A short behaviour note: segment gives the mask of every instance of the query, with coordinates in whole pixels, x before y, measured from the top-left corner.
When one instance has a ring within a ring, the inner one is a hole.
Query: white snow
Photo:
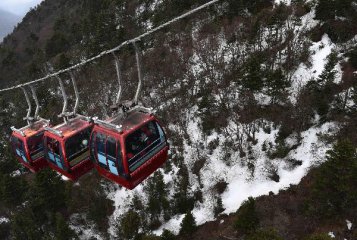
[[[20,170],[16,170],[9,175],[12,177],[16,177],[21,175],[21,171]]]
[[[311,48],[311,50],[316,53],[312,56],[312,61],[313,65],[311,69],[312,73],[313,73],[313,77],[318,77],[322,72],[327,61],[327,56],[331,53],[333,48],[336,46],[332,43],[327,34],[324,34],[321,41],[313,44]]]
[[[95,230],[95,228],[94,224],[89,224],[85,217],[78,214],[75,214],[71,216],[70,224],[69,226],[71,229],[75,231],[79,238],[81,240],[94,239],[101,240],[105,239]],[[85,219],[86,224],[85,225],[79,224],[77,222],[78,219]]]
[[[346,220],[346,222],[348,230],[351,230],[352,228],[352,222],[348,220]]]
[[[71,180],[67,177],[61,174],[59,175],[61,175],[61,179],[64,181],[68,181]]]
[[[286,5],[290,5],[291,4],[291,0],[276,0],[274,1],[276,5],[279,5],[281,3],[285,3]]]
[[[0,217],[0,224],[11,222],[10,221],[8,218],[4,217]]]
[[[329,232],[328,234],[331,238],[335,238],[335,236],[333,232]]]
[[[301,63],[297,70],[295,72],[292,77],[292,83],[290,100],[294,103],[296,102],[296,98],[297,94],[302,87],[305,86],[308,81],[315,79],[322,73],[327,62],[327,58],[328,56],[336,46],[332,43],[327,34],[324,34],[321,41],[311,44],[310,51],[312,54],[311,60],[312,66],[306,66],[305,64]],[[335,82],[339,82],[342,75],[342,71],[339,65],[334,68],[337,72]]]
[[[185,215],[183,213],[182,215],[178,215],[172,218],[166,223],[161,226],[158,230],[154,231],[153,230],[153,234],[157,235],[161,235],[164,229],[165,229],[169,230],[175,234],[178,234],[180,229],[180,225]]]
[[[327,123],[320,127],[313,128],[307,131],[302,133],[302,144],[295,150],[289,154],[289,158],[303,161],[303,164],[291,171],[284,169],[284,164],[280,162],[278,172],[281,181],[277,182],[261,179],[256,179],[250,182],[247,182],[244,175],[238,175],[229,185],[228,191],[223,194],[223,202],[226,209],[225,213],[230,213],[236,211],[244,200],[245,200],[250,196],[255,197],[267,194],[271,191],[276,194],[282,189],[289,187],[292,184],[298,184],[308,171],[310,167],[316,163],[316,160],[322,160],[315,158],[321,156],[322,158],[330,147],[318,142],[316,134],[319,133],[325,133],[337,126],[332,123]]]

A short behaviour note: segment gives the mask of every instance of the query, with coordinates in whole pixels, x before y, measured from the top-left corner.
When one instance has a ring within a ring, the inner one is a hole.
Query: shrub
[[[349,212],[351,208],[357,205],[357,196],[355,187],[357,184],[356,175],[357,177],[357,158],[356,147],[349,141],[343,140],[345,141],[339,141],[333,148],[327,152],[327,162],[322,165],[318,171],[316,179],[313,183],[312,187],[313,191],[308,204],[310,208],[311,213],[320,218],[333,218],[342,214]]]
[[[330,240],[334,239],[332,238],[327,234],[323,233],[325,234],[314,234],[306,238],[306,240]]]
[[[252,234],[247,237],[246,240],[283,240],[283,238],[279,236],[275,229],[270,229],[268,230],[260,230],[255,233]]]
[[[166,229],[164,229],[162,234],[161,236],[161,240],[173,240],[175,239],[175,235],[173,233]]]
[[[136,212],[132,210],[129,210],[121,219],[118,228],[118,235],[122,237],[124,239],[131,239],[137,236],[138,234],[141,223],[139,214]]]
[[[195,232],[197,228],[195,219],[191,212],[189,211],[185,216],[180,226],[181,226],[180,233],[182,235],[190,235],[194,232]]]
[[[257,230],[259,223],[259,219],[258,214],[255,207],[255,202],[254,198],[250,197],[249,197],[247,201],[245,201],[239,209],[238,208],[236,219],[234,225],[235,229],[239,231],[240,232],[247,234],[253,233]]]
[[[221,196],[217,196],[219,197],[216,197],[215,202],[216,200],[215,204],[214,211],[214,216],[217,217],[218,215],[224,211],[222,200]]]

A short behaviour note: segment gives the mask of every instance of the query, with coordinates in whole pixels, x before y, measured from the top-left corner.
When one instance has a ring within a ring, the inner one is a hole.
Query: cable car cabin
[[[45,137],[44,136],[45,154],[46,158],[51,168],[67,177],[73,181],[75,181],[93,168],[93,164],[90,159],[89,141],[91,132],[93,127],[93,123],[83,116],[79,116],[69,120],[67,122],[52,128],[46,128]]]
[[[44,168],[48,166],[47,162],[44,155],[44,150],[43,139],[45,128],[49,123],[49,121],[42,119],[32,124],[22,128],[21,129],[11,128],[13,131],[11,137],[11,142],[15,155],[19,162],[27,168],[32,172],[35,173]]]
[[[150,175],[164,163],[167,159],[169,146],[166,140],[165,133],[155,117],[151,114],[136,111],[129,114],[125,119],[115,118],[104,121],[95,120],[96,124],[92,132],[91,141],[91,157],[99,174],[110,180],[115,182],[129,189],[133,189]]]

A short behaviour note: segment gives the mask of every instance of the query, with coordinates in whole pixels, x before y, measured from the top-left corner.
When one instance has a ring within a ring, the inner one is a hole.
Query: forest
[[[357,239],[357,36],[357,1],[349,0],[268,0],[223,0],[137,42],[142,53],[144,82],[141,100],[145,106],[152,107],[165,129],[170,145],[169,159],[161,168],[135,189],[130,191],[100,177],[95,170],[80,178],[78,182],[66,181],[53,170],[45,169],[36,174],[31,173],[16,160],[9,140],[12,126],[23,127],[27,106],[21,89],[0,94],[0,239],[132,239],[138,240],[201,239],[304,239],[308,240]],[[41,4],[31,9],[13,31],[0,44],[0,89],[40,78],[50,73],[71,66],[116,46],[207,2],[207,0],[76,0],[44,0]],[[114,61],[112,55],[106,55],[75,71],[80,93],[79,113],[104,119],[111,114],[110,107],[115,101],[118,89]],[[63,101],[58,83],[53,79],[35,85],[40,103],[40,116],[56,124],[62,121],[57,115],[61,112]],[[137,80],[134,46],[127,46],[115,54],[121,59],[124,85],[123,98],[128,99],[135,95]],[[75,99],[69,76],[63,74],[70,105],[74,105]]]

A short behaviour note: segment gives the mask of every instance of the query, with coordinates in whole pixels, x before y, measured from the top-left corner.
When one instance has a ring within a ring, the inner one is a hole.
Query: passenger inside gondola
[[[149,159],[151,154],[160,143],[161,143],[158,128],[155,122],[150,122],[139,129],[134,132],[126,138],[126,146],[127,158],[129,165],[130,171],[133,171]]]
[[[28,143],[30,155],[30,156],[33,162],[34,161],[44,156],[43,137],[43,132],[40,133],[29,138]]]
[[[91,132],[90,129],[86,129],[81,132],[73,136],[66,141],[65,148],[66,153],[67,157],[70,167],[77,165],[89,156],[89,146],[88,144]]]

